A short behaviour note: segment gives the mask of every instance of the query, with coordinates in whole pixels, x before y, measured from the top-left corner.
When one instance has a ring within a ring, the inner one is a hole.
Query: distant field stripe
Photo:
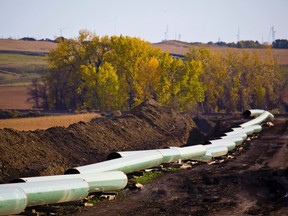
[[[7,128],[11,128],[16,130],[25,131],[33,131],[38,129],[42,129],[44,130],[52,127],[59,126],[67,127],[72,124],[75,123],[82,121],[84,122],[88,122],[92,119],[98,117],[100,117],[100,114],[94,113],[88,113],[84,114],[74,114],[68,115],[54,116],[40,117],[28,118],[6,119],[0,120],[0,129]]]

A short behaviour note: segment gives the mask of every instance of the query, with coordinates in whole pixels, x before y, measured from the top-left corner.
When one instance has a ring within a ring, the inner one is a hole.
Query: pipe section
[[[88,194],[89,187],[87,182],[82,179],[78,178],[79,179],[68,179],[64,180],[46,181],[36,182],[18,183],[6,184],[0,185],[0,189],[3,189],[12,187],[20,188],[26,194],[27,198],[27,207],[40,205],[66,202],[84,199]]]
[[[263,113],[256,118],[247,122],[246,122],[242,124],[240,124],[241,127],[245,127],[255,125],[260,125],[264,122],[268,120],[270,120],[274,119],[274,115],[273,115],[269,112],[268,111],[264,111]]]
[[[141,150],[139,151],[123,151],[113,152],[111,153],[107,156],[107,160],[110,160],[120,158],[129,156],[134,155],[139,153],[143,153],[149,151],[154,151],[152,150]]]
[[[5,185],[5,187],[0,187],[0,215],[17,214],[18,214],[24,211],[26,207],[27,203],[27,198],[25,193],[22,189],[18,188],[19,187]]]
[[[176,148],[169,148],[167,149],[159,149],[158,151],[162,154],[163,158],[162,163],[167,163],[174,162],[180,159],[181,158],[181,154],[179,150]]]
[[[126,151],[112,152],[112,153],[108,155],[107,159],[109,160],[114,159],[121,158],[129,156],[146,152],[151,152],[149,153],[158,152],[162,155],[162,163],[165,163],[174,162],[180,159],[180,153],[176,148],[174,149],[169,148],[167,149],[159,149],[153,150],[135,151]]]
[[[209,143],[213,146],[225,146],[228,148],[228,152],[229,151],[233,150],[236,146],[235,142],[233,140],[227,139],[222,139],[218,140],[211,140],[207,142]]]
[[[213,158],[212,154],[207,152],[204,156],[197,158],[195,158],[195,160],[203,162],[210,162]]]
[[[227,137],[227,138],[235,136],[239,136],[240,137],[244,140],[247,139],[248,135],[247,137],[247,134],[241,131],[233,131],[231,132],[227,132],[223,134],[223,137]]]
[[[236,146],[241,145],[244,141],[245,140],[241,137],[236,135],[231,135],[229,136],[224,136],[219,138],[222,139],[228,139],[233,141],[236,145]]]
[[[161,164],[163,160],[163,157],[161,153],[157,151],[151,151],[141,153],[135,154],[133,154],[129,156],[112,160],[97,163],[73,168],[66,171],[65,174],[82,174],[96,172],[103,172],[119,170],[125,173],[129,173],[149,168],[155,166],[157,166]]]
[[[128,182],[127,176],[122,172],[120,171],[110,171],[112,172],[95,173],[79,174],[63,175],[47,176],[33,177],[21,178],[13,180],[12,183],[27,182],[31,183],[36,182],[46,182],[48,181],[52,183],[55,181],[63,180],[80,179],[80,178],[87,182],[89,186],[89,193],[98,192],[103,192],[119,190],[124,189]]]
[[[193,145],[195,146],[181,147],[170,147],[171,149],[175,149],[179,151],[180,153],[180,159],[185,160],[192,160],[196,158],[202,158],[206,153],[206,148],[202,145]]]
[[[260,125],[250,125],[252,126],[240,127],[236,128],[232,128],[233,131],[239,132],[243,132],[247,134],[248,135],[252,135],[254,133],[258,133],[262,131],[262,126]]]
[[[265,112],[265,110],[259,109],[249,109],[251,110],[247,110],[242,113],[243,117],[256,117],[260,115],[264,112]]]
[[[212,157],[217,157],[225,155],[228,153],[228,149],[227,146],[222,145],[216,146],[212,144],[208,145],[205,145],[206,150],[207,148],[206,155],[207,153],[211,154]]]

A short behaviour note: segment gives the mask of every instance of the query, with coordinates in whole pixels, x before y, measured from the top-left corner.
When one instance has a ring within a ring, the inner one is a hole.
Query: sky
[[[160,42],[165,39],[170,40],[179,40],[189,42],[202,42],[202,43],[223,41],[226,42],[237,42],[237,39],[244,40],[257,40],[260,42],[272,42],[271,26],[274,26],[275,34],[275,39],[288,39],[288,0],[48,0],[0,0],[0,38],[10,38],[19,39],[23,37],[32,37],[36,39],[41,39],[45,38],[54,39],[59,36],[70,38],[75,38],[79,35],[79,31],[85,29],[95,33],[100,36],[109,35],[126,35],[140,38],[153,43]]]

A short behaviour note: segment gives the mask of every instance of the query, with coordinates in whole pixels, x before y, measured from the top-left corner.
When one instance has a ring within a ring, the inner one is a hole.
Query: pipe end
[[[247,110],[243,112],[242,115],[243,117],[247,118],[251,116],[251,111],[249,110]]]
[[[9,182],[12,183],[23,183],[27,182],[23,179],[19,178],[18,179],[14,179],[11,181]]]
[[[113,152],[111,153],[107,156],[107,160],[111,160],[123,157],[117,152]]]
[[[72,168],[67,170],[66,170],[64,174],[65,175],[76,174],[80,174],[79,170],[75,169],[76,168]]]

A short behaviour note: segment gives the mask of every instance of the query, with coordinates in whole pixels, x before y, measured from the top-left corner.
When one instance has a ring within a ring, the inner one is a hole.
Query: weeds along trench
[[[96,119],[88,123],[75,124],[65,128],[59,127],[49,129],[45,131],[23,132],[7,129],[1,131],[6,142],[12,141],[10,147],[22,145],[24,140],[24,149],[26,142],[34,142],[35,153],[33,148],[23,153],[21,163],[27,166],[24,172],[34,177],[16,177],[13,183],[8,183],[0,185],[1,202],[5,204],[0,207],[0,215],[20,213],[35,206],[59,203],[73,202],[93,197],[99,199],[116,197],[110,192],[120,191],[126,187],[139,189],[143,187],[140,181],[144,184],[159,175],[170,170],[190,168],[196,163],[223,163],[237,155],[251,139],[256,138],[258,133],[262,130],[262,126],[267,126],[269,121],[273,119],[273,114],[263,110],[251,111],[250,115],[256,117],[224,134],[218,139],[210,140],[206,143],[187,146],[183,146],[186,140],[194,134],[190,132],[197,128],[191,117],[178,114],[161,106],[150,99],[124,116],[106,119]],[[44,170],[38,167],[33,168],[25,161],[24,154],[43,153],[28,161],[33,163],[44,158],[41,165],[45,167],[45,151],[50,151],[51,140],[59,151],[50,152],[60,156],[53,166],[56,170]],[[103,161],[103,155],[121,148],[123,150],[116,152],[119,157],[111,160]],[[39,177],[35,177],[34,172],[27,172],[38,168],[44,174],[50,172],[54,175],[43,175]],[[74,149],[67,152],[67,146],[72,144],[68,141],[75,142]],[[61,167],[61,171],[66,170],[64,175],[59,175],[58,163],[65,165]],[[40,142],[42,136],[48,144],[46,150],[42,148],[44,144]],[[96,146],[92,143],[100,142],[110,144],[109,146],[101,145]],[[86,135],[76,136],[78,130],[85,131]],[[146,171],[141,178],[135,177],[142,174],[142,170]],[[88,136],[97,133],[97,138]],[[66,166],[75,166],[69,170]],[[7,174],[1,178],[9,178]],[[134,141],[134,147],[129,144]],[[107,129],[112,136],[108,136]],[[146,132],[149,137],[143,136]],[[96,156],[101,162],[95,160]],[[108,196],[102,194],[109,192]],[[10,138],[7,134],[14,135]],[[128,144],[127,137],[131,140]],[[21,174],[23,170],[18,168]],[[90,129],[94,133],[89,133]],[[10,191],[8,196],[7,189]],[[12,170],[6,167],[7,170]]]

